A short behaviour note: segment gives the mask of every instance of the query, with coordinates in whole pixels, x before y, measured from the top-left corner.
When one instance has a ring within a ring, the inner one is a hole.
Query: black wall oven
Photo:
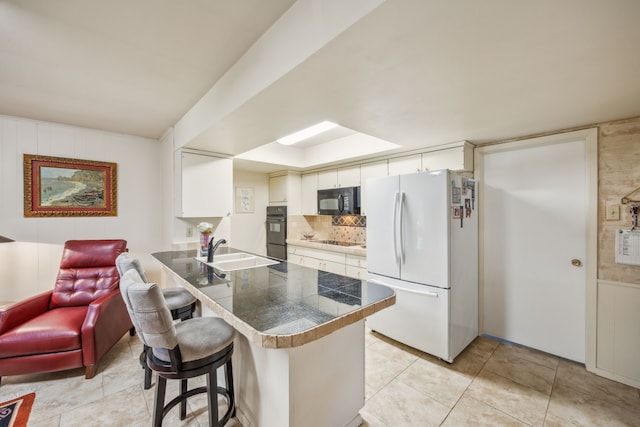
[[[267,206],[266,232],[267,256],[283,260],[287,260],[287,249],[286,245],[287,231],[287,206]]]

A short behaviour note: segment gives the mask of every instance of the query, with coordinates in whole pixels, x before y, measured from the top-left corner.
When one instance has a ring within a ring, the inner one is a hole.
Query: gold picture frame
[[[74,217],[117,216],[117,163],[24,154],[23,162],[24,184],[24,217]]]

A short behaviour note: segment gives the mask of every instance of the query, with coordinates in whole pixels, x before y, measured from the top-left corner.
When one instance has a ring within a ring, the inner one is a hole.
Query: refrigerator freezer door
[[[403,194],[402,236],[405,258],[400,267],[400,279],[445,288],[450,288],[449,271],[449,225],[450,207],[448,187],[450,185],[447,171],[441,171],[434,173],[417,173],[400,176],[400,190]],[[369,241],[367,235],[368,247],[374,247]]]
[[[367,318],[367,327],[373,330],[403,343],[449,362],[454,361],[450,348],[449,307],[449,290],[390,279],[385,277],[370,274],[368,282],[382,284],[391,288],[396,292],[396,304],[378,312]]]
[[[375,272],[385,276],[399,278],[400,271],[396,252],[399,248],[396,238],[398,234],[394,220],[397,210],[397,202],[399,195],[399,176],[372,179],[368,180],[367,205],[367,264],[370,270],[374,268]]]

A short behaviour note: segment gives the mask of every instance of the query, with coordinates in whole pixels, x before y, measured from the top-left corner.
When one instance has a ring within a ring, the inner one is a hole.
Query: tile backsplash
[[[303,233],[311,232],[315,233],[313,240],[335,240],[366,244],[366,217],[362,216],[328,216],[324,215],[314,216],[292,215],[288,217],[288,239],[303,239]]]

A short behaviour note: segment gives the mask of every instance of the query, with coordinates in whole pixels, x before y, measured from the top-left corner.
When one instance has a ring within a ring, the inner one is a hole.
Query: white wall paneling
[[[640,285],[626,283],[598,280],[597,322],[597,343],[596,372],[638,388],[640,388],[640,333],[638,326],[640,322]]]
[[[21,274],[11,278],[15,291],[15,298],[5,294],[1,299],[11,301],[52,288],[59,263],[63,243],[70,239],[91,239],[122,238],[128,240],[128,246],[133,254],[146,254],[167,249],[169,244],[163,229],[163,212],[170,208],[169,195],[162,192],[163,169],[157,166],[161,163],[161,152],[158,141],[137,137],[0,115],[0,167],[2,179],[0,185],[0,234],[14,239],[19,242],[30,242],[38,245],[18,246],[12,255],[14,262],[10,265],[4,265],[0,273],[0,279],[5,286],[8,281],[6,277],[16,265],[30,265]],[[118,215],[113,217],[67,217],[25,218],[23,214],[23,153],[118,163]]]

